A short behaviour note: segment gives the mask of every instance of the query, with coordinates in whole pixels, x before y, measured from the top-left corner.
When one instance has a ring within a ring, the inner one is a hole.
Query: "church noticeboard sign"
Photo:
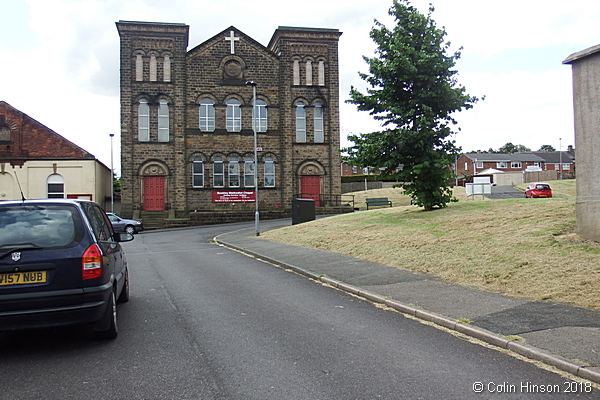
[[[221,191],[214,190],[212,193],[212,203],[240,203],[255,202],[255,191]]]

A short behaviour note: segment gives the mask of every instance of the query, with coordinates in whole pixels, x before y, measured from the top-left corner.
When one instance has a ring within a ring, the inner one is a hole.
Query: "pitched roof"
[[[515,161],[528,162],[544,162],[545,160],[535,154],[531,153],[514,153],[510,154],[504,153],[468,153],[464,155],[473,160],[481,161],[494,162],[500,162],[504,161],[509,162]]]
[[[574,163],[575,159],[574,154],[566,151],[558,152],[560,151],[552,151],[550,152],[531,152],[534,154],[544,159],[545,163],[561,163],[561,162],[566,164],[570,163]]]

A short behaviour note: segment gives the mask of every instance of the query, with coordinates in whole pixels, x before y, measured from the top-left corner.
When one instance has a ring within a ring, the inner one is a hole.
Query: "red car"
[[[528,198],[542,198],[540,197],[551,198],[552,196],[552,191],[549,184],[542,182],[536,182],[530,184],[525,191],[525,197]]]

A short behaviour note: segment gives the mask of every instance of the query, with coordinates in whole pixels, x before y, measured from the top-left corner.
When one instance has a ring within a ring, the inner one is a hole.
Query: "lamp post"
[[[110,138],[111,146],[111,212],[115,213],[114,212],[114,177],[113,156],[113,140],[114,134],[109,134]]]
[[[559,179],[562,180],[562,140],[563,139],[559,138]]]
[[[247,81],[246,84],[252,86],[253,92],[252,120],[252,125],[254,140],[254,172],[255,194],[255,232],[256,236],[260,236],[259,222],[260,224],[259,207],[258,184],[258,164],[257,143],[256,116],[256,81]]]

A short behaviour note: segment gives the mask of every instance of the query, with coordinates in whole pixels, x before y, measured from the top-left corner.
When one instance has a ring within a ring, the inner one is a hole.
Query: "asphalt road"
[[[596,390],[497,351],[481,346],[344,293],[209,242],[215,235],[240,227],[232,225],[138,234],[134,241],[124,245],[131,270],[131,301],[119,307],[120,336],[114,341],[96,341],[86,327],[44,331],[0,333],[0,399],[383,399],[556,398],[597,398]],[[531,392],[551,389],[553,394]]]

